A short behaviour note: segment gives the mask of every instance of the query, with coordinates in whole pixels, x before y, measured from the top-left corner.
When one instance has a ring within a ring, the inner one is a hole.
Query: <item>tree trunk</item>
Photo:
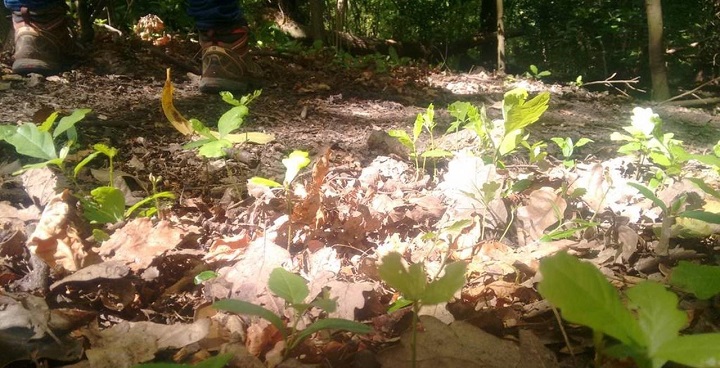
[[[503,0],[496,0],[497,14],[496,13],[497,19],[497,75],[504,75],[506,67],[505,62],[505,33],[503,17],[504,17],[504,13]]]
[[[337,0],[336,10],[335,14],[334,25],[334,33],[337,34],[344,32],[345,27],[345,23],[347,8],[347,0]],[[340,40],[336,37],[334,41],[335,43],[335,47],[340,47]]]
[[[324,0],[310,0],[309,2],[310,4],[311,22],[311,30],[313,39],[323,41],[325,40],[324,12]]]
[[[497,11],[496,0],[481,0],[480,17],[481,21],[480,30],[480,34],[496,34],[497,26]],[[492,37],[494,38],[491,42],[483,43],[480,49],[483,65],[489,70],[494,68],[497,61],[497,37]]]
[[[667,79],[667,73],[664,58],[663,35],[663,24],[661,0],[645,0],[648,26],[648,45],[649,63],[652,85],[652,99],[655,101],[663,101],[670,98],[670,94]]]

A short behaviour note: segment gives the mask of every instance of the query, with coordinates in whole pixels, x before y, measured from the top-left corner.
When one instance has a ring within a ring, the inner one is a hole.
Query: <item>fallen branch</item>
[[[585,86],[597,84],[601,84],[612,88],[616,90],[628,98],[630,96],[622,90],[613,85],[615,84],[624,84],[627,88],[644,93],[645,91],[634,87],[631,85],[639,82],[640,77],[635,77],[631,79],[623,80],[613,80],[618,73],[614,73],[604,80],[598,81],[593,81],[581,84]]]
[[[699,100],[711,100],[715,100],[715,98],[708,99],[704,99],[698,96],[694,95],[695,92],[701,89],[705,86],[714,82],[720,80],[720,76],[706,82],[695,88],[691,90],[678,95],[664,101],[658,103],[657,105],[665,104],[689,95],[695,96]],[[713,102],[703,103],[699,103],[696,105],[701,105],[718,102],[714,101]],[[679,104],[676,103],[672,105],[687,106],[689,105]]]

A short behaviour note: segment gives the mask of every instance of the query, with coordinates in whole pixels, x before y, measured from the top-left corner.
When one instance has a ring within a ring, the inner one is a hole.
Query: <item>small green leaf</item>
[[[75,167],[73,171],[73,177],[77,178],[77,176],[80,170],[86,166],[86,165],[100,154],[100,152],[93,152],[86,157],[78,163]]]
[[[286,167],[286,172],[284,180],[284,185],[289,185],[295,178],[301,169],[305,167],[310,163],[310,159],[308,157],[308,152],[303,151],[295,150],[285,159],[282,160],[283,165]]]
[[[224,157],[226,154],[226,149],[231,147],[232,143],[224,139],[218,139],[220,140],[211,141],[204,144],[199,148],[198,153],[200,155],[207,158],[213,158]]]
[[[395,289],[399,292],[407,299],[414,302],[419,301],[423,294],[427,286],[427,278],[424,268],[422,264],[413,264],[407,270],[402,261],[402,256],[396,252],[391,252],[382,258],[382,263],[378,268],[378,272],[382,280],[391,287]]]
[[[279,183],[270,179],[259,177],[253,177],[249,179],[249,182],[253,184],[267,187],[272,188],[282,187],[282,184]]]
[[[388,135],[395,138],[404,146],[412,150],[414,149],[414,144],[410,137],[409,136],[406,131],[401,130],[393,129],[395,130],[390,130],[388,131]]]
[[[693,294],[700,299],[708,299],[720,293],[720,266],[699,265],[686,261],[680,261],[678,265],[672,271],[670,279],[671,284]]]
[[[38,128],[40,131],[45,132],[49,132],[56,119],[59,114],[59,112],[55,111],[53,112],[52,112]]]
[[[538,69],[536,65],[532,64],[529,67],[530,70],[533,75],[537,75],[538,73]]]
[[[543,278],[538,287],[540,294],[550,302],[561,310],[563,318],[572,323],[583,324],[599,332],[609,335],[630,346],[639,346],[644,339],[638,323],[630,312],[622,303],[616,289],[610,284],[596,267],[589,263],[581,261],[566,253],[562,252],[541,260],[540,268]]]
[[[16,132],[5,139],[9,144],[13,145],[18,153],[24,155],[39,159],[48,160],[58,158],[53,141],[52,137],[49,132],[40,131],[37,126],[31,123],[25,123],[17,128]]]
[[[665,289],[663,285],[648,281],[644,281],[632,287],[627,291],[627,295],[631,302],[631,306],[635,308],[640,328],[644,335],[645,341],[644,345],[648,350],[648,354],[651,358],[655,356],[662,345],[678,336],[680,329],[687,323],[688,319],[686,314],[677,308],[678,302],[677,296],[673,293]]]
[[[445,266],[445,274],[437,279],[428,284],[424,292],[420,301],[424,305],[432,305],[450,301],[455,293],[463,287],[466,281],[465,276],[466,266],[465,262],[460,261],[449,264]]]
[[[216,136],[212,134],[214,132],[213,131],[197,119],[192,118],[188,121],[190,121],[193,131],[194,131],[204,137],[208,140],[219,140]]]
[[[336,330],[340,330],[363,334],[369,334],[374,330],[370,327],[361,323],[344,319],[336,318],[324,318],[316,321],[303,330],[298,333],[293,346],[291,346],[287,349],[292,349],[299,343],[314,333],[323,330],[331,329]]]
[[[662,210],[664,215],[669,215],[669,210],[666,204],[660,199],[648,188],[640,184],[636,183],[628,182],[627,184],[638,190],[641,194],[651,201]]]
[[[667,342],[660,347],[656,356],[671,361],[685,365],[690,367],[707,368],[713,367],[714,368],[720,367],[720,337],[720,333],[714,333],[710,334],[699,334],[687,336],[681,336]]]
[[[91,199],[83,201],[84,216],[92,222],[99,223],[114,223],[122,220],[125,209],[125,199],[123,193],[117,188],[106,186],[94,188],[91,192]]]
[[[717,199],[720,199],[720,192],[717,190],[708,185],[705,181],[699,178],[685,178],[690,181],[703,191],[708,194],[709,194]]]
[[[539,78],[544,78],[542,77],[550,76],[552,73],[549,71],[543,71],[539,73],[538,72],[536,76]]]
[[[424,120],[423,116],[422,114],[418,114],[415,121],[413,125],[412,136],[412,143],[416,142],[420,135],[422,131]]]
[[[268,282],[269,289],[275,294],[286,301],[291,304],[298,304],[303,303],[309,292],[305,279],[280,267],[274,269],[270,274]]]
[[[100,143],[93,145],[93,148],[97,151],[105,155],[110,158],[114,158],[117,154],[118,153],[118,149],[113,147],[110,147],[104,144]]]
[[[393,312],[401,309],[411,305],[414,303],[413,301],[400,297],[393,303],[392,303],[388,309],[388,313]]]
[[[159,199],[170,199],[174,200],[176,197],[174,193],[167,191],[156,193],[141,200],[136,203],[130,207],[125,211],[125,217],[130,217],[136,210],[150,202],[153,202]],[[150,216],[146,214],[146,216]]]
[[[575,142],[575,147],[581,147],[587,144],[587,143],[591,143],[594,142],[594,141],[588,138],[584,138],[584,137],[578,140],[576,144]]]
[[[267,320],[281,332],[286,339],[287,337],[287,333],[285,324],[279,317],[269,310],[260,306],[242,300],[230,299],[221,299],[212,304],[214,308],[231,312],[238,314],[245,314],[258,316]]]
[[[336,298],[331,299],[326,294],[324,297],[314,300],[310,305],[318,308],[328,313],[334,313],[337,309],[337,303]]]
[[[449,151],[442,149],[434,149],[423,152],[420,157],[429,158],[435,158],[452,157],[453,153]]]
[[[57,137],[64,132],[74,127],[75,124],[85,118],[85,117],[92,109],[75,109],[71,115],[62,117],[58,124],[53,133],[53,138]]]
[[[199,285],[206,281],[216,278],[218,276],[217,272],[209,270],[205,271],[203,271],[198,274],[194,277],[193,281],[195,285]]]
[[[720,224],[720,213],[717,213],[699,210],[694,210],[690,211],[686,211],[678,215],[678,217],[683,217],[690,218],[710,223],[715,224]]]
[[[218,131],[220,138],[224,138],[228,134],[242,126],[244,119],[249,113],[249,109],[245,105],[241,105],[232,108],[226,112],[222,115],[218,122]]]
[[[231,92],[227,91],[223,91],[219,93],[223,101],[231,105],[235,106],[239,106],[242,104],[238,100],[234,98],[234,96]]]
[[[110,239],[110,235],[104,231],[100,229],[93,229],[92,232],[92,236],[95,241],[99,243]]]

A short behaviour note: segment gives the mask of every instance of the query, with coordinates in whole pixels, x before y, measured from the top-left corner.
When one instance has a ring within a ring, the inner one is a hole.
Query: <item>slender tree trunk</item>
[[[336,10],[335,15],[334,24],[334,28],[335,34],[339,34],[343,32],[345,28],[345,23],[348,1],[349,0],[337,0]],[[334,41],[336,47],[340,47],[340,40],[336,37]]]
[[[480,34],[494,34],[497,30],[497,11],[496,0],[481,0],[480,17],[481,21],[480,30]],[[493,69],[497,61],[497,38],[495,37],[493,41],[484,43],[480,47],[483,65],[489,69]]]
[[[663,35],[663,24],[661,0],[645,0],[648,26],[648,46],[649,62],[652,85],[652,99],[655,101],[663,101],[670,98],[670,94],[667,79],[667,73],[664,58]]]
[[[505,33],[503,17],[504,17],[504,11],[503,0],[496,0],[497,14],[497,75],[504,75],[506,67],[505,62]]]
[[[315,40],[319,40],[324,41],[325,34],[324,17],[325,9],[324,4],[324,0],[310,0],[311,27],[312,36]]]

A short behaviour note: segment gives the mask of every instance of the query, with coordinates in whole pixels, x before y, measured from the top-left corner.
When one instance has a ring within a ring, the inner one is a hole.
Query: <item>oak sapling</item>
[[[285,343],[285,357],[306,338],[321,330],[342,330],[356,333],[365,334],[372,332],[372,328],[359,322],[337,318],[329,318],[319,319],[309,325],[304,329],[298,331],[298,324],[308,311],[313,308],[318,308],[324,312],[331,313],[337,309],[337,302],[326,295],[318,298],[309,295],[309,289],[305,280],[301,277],[282,268],[276,268],[271,272],[268,282],[268,288],[276,295],[284,300],[286,304],[293,312],[293,319],[288,327],[281,317],[264,307],[240,300],[232,299],[222,299],[213,304],[214,308],[240,314],[244,314],[258,316],[270,322],[282,335]]]
[[[412,366],[415,367],[417,358],[416,343],[418,316],[421,307],[425,305],[433,305],[450,301],[453,297],[465,284],[465,276],[466,266],[465,262],[459,261],[447,264],[443,267],[444,275],[433,279],[429,283],[424,265],[420,263],[413,264],[406,268],[401,255],[396,252],[391,252],[382,258],[382,264],[378,267],[378,272],[382,280],[401,294],[403,299],[400,303],[404,306],[411,305],[413,309],[412,338],[411,344],[412,360]]]
[[[669,361],[692,367],[717,367],[720,360],[720,333],[713,333],[682,336],[678,333],[687,324],[688,316],[677,308],[678,297],[659,283],[644,281],[629,288],[626,293],[628,304],[624,304],[615,288],[595,266],[564,253],[559,253],[541,260],[540,269],[543,279],[538,286],[538,291],[549,302],[561,310],[563,319],[573,323],[588,326],[601,336],[606,334],[615,340],[604,342],[609,346],[604,348],[602,339],[597,339],[596,350],[600,353],[619,358],[632,358],[641,368],[659,368]]]

